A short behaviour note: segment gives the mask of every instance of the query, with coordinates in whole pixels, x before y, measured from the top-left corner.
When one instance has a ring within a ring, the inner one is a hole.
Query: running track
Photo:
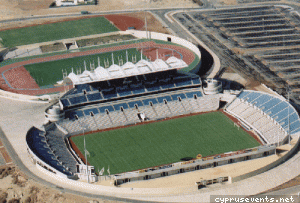
[[[28,72],[24,70],[24,65],[35,63],[38,63],[63,59],[76,57],[96,54],[115,51],[125,49],[133,48],[150,47],[154,47],[159,49],[159,56],[167,55],[171,55],[173,53],[176,57],[176,53],[180,53],[183,59],[187,64],[191,64],[195,60],[195,56],[193,52],[183,47],[178,46],[174,45],[162,44],[158,44],[152,41],[146,42],[139,43],[106,48],[99,49],[80,52],[70,53],[66,54],[33,59],[25,61],[19,62],[1,67],[0,70],[1,77],[0,78],[0,89],[16,93],[30,95],[40,95],[58,92],[63,92],[65,89],[65,87],[59,87],[44,89],[40,89]],[[152,60],[156,60],[156,49],[153,49],[150,51],[142,53]],[[168,59],[165,56],[164,60]],[[70,85],[69,89],[73,87]]]

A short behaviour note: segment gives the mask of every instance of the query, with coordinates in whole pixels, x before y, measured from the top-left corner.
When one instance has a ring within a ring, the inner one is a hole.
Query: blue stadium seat
[[[171,97],[169,96],[165,96],[161,97],[158,97],[157,99],[159,103],[164,103],[164,100],[168,101],[172,101]]]
[[[88,109],[84,110],[84,114],[86,115],[90,115],[90,112],[93,112],[94,115],[99,113],[98,109],[96,108],[91,108],[93,109]]]
[[[158,103],[156,99],[154,98],[150,98],[152,99],[146,99],[142,101],[144,104],[145,105],[150,105],[150,103],[151,101],[153,105]]]
[[[120,97],[121,96],[122,97],[132,95],[132,93],[130,89],[126,87],[122,88],[118,88],[117,91]]]
[[[95,93],[91,94],[88,94],[86,95],[89,101],[96,101],[104,99],[103,98],[100,93]]]
[[[297,120],[298,120],[298,114],[295,112],[290,111],[289,113],[290,113],[289,119],[288,116],[284,118],[284,119],[279,122],[282,126],[284,128],[287,130],[288,128],[288,123],[290,123],[290,125]]]
[[[69,98],[69,102],[70,101],[72,105],[74,105],[87,102],[87,100],[85,96],[83,95],[84,96],[80,96]]]
[[[284,109],[288,107],[288,104],[285,102],[281,102],[275,106],[267,111],[266,113],[270,116],[272,117]]]
[[[79,110],[75,111],[75,112],[78,117],[80,117],[84,116],[84,115],[83,111]]]
[[[276,105],[281,102],[281,100],[277,98],[274,98],[272,99],[260,106],[261,109],[265,112],[266,112],[270,109],[274,107]]]
[[[69,118],[70,120],[75,119],[75,115],[78,115],[73,111],[68,111],[66,112],[65,113],[65,118]]]
[[[72,175],[72,173],[66,170],[59,162],[56,158],[54,154],[48,146],[48,145],[45,144],[45,138],[39,135],[41,132],[41,131],[35,128],[31,128],[28,132],[27,137],[26,135],[26,140],[30,149],[32,150],[37,157],[50,166],[61,172],[66,175]]]
[[[118,104],[114,105],[115,110],[121,110],[121,107],[123,107],[123,109],[128,109],[128,105],[125,103],[120,103],[122,104]]]
[[[180,99],[185,99],[186,97],[182,92],[181,94],[177,94],[171,95],[171,96],[173,100],[174,101],[178,101],[178,97],[182,98]]]
[[[252,103],[256,106],[259,107],[263,104],[267,102],[271,99],[273,98],[269,95],[263,94],[260,94],[262,95],[255,100],[250,103]]]
[[[161,90],[160,86],[154,82],[153,83],[149,83],[145,84],[145,86],[148,92],[157,91]]]
[[[186,76],[187,77],[182,76],[184,77],[177,77],[173,79],[174,82],[177,88],[178,87],[187,86],[192,84],[191,78]]]
[[[104,91],[103,89],[102,93],[105,99],[107,99],[116,98],[117,96],[116,90],[115,92],[114,90],[108,91]]]
[[[300,121],[298,120],[290,124],[290,133],[294,133],[292,132],[300,128]]]
[[[66,107],[71,105],[68,100],[69,99],[61,99],[61,104],[62,102],[63,106],[67,106]]]
[[[248,91],[245,91],[241,92],[238,96],[238,98],[243,99],[244,99],[244,97],[248,95],[250,92]]]
[[[260,95],[261,97],[261,93],[257,92],[251,92],[251,93],[245,96],[244,95],[244,99],[248,102],[251,102],[258,98]]]
[[[85,89],[87,93],[88,92],[91,91],[90,86],[89,84],[79,84],[81,85],[76,85],[75,88],[76,88],[78,93],[80,93],[84,91]]]
[[[138,101],[129,102],[128,104],[130,108],[135,108],[135,104],[139,106],[137,107],[143,106],[143,103],[142,102],[138,100]]]
[[[160,83],[161,88],[164,89],[170,89],[175,87],[174,83],[167,83],[163,84],[165,83]]]
[[[197,91],[193,92],[188,92],[184,94],[189,98],[194,98],[194,95],[197,95],[197,97],[202,97],[202,93],[200,91]]]
[[[145,87],[141,84],[137,84],[139,85],[131,85],[131,89],[133,93],[134,94],[140,94],[145,92]]]
[[[201,78],[193,78],[192,81],[194,85],[198,84],[196,85],[201,84],[200,79]]]
[[[282,120],[288,116],[288,108],[285,109],[281,111],[272,117],[278,122]]]
[[[113,106],[102,106],[104,107],[99,107],[99,108],[100,113],[106,113],[106,109],[110,112],[114,111],[114,110]]]
[[[98,85],[94,83],[95,84],[90,84],[90,87],[92,91],[99,91],[99,86]]]

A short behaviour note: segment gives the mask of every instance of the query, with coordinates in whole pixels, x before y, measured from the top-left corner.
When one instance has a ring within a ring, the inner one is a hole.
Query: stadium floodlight
[[[114,65],[114,61],[113,52],[112,53],[112,65]]]
[[[289,146],[291,144],[291,140],[290,129],[290,112],[289,111],[290,107],[290,103],[289,92],[290,92],[289,87],[289,83],[287,87],[288,99],[288,140]]]
[[[143,58],[143,48],[141,48],[141,59],[140,60],[144,59]]]
[[[84,129],[85,131],[85,128],[83,128],[84,143],[84,150],[85,154],[86,166],[86,171],[88,183],[89,183],[89,180],[88,167],[87,154],[86,145],[84,131],[85,133]]]

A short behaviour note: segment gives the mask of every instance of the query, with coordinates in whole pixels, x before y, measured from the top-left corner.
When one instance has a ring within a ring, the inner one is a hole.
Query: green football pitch
[[[96,172],[103,167],[107,168],[109,166],[111,174],[113,174],[166,164],[177,162],[190,158],[194,158],[199,154],[206,156],[244,149],[255,147],[260,145],[257,141],[242,129],[238,129],[230,119],[220,112],[213,112],[200,115],[197,115],[152,123],[97,133],[85,135],[86,139],[86,148],[89,153],[88,162],[95,167]],[[84,155],[84,136],[77,136],[70,138]]]
[[[41,25],[21,28],[0,31],[0,38],[2,39],[1,43],[6,47],[11,47],[30,44],[50,41],[70,38],[103,33],[118,31],[118,29],[113,25],[104,17],[94,17],[96,18],[91,18],[61,22]]]
[[[112,52],[108,52],[104,53],[77,57],[58,60],[40,63],[26,65],[24,66],[26,69],[35,80],[40,87],[56,84],[59,81],[63,79],[63,75],[62,70],[67,71],[68,75],[72,71],[72,67],[76,75],[78,73],[75,71],[81,69],[82,73],[84,70],[84,61],[86,64],[87,70],[90,70],[90,63],[94,64],[96,68],[98,65],[98,59],[99,57],[101,67],[104,67],[104,61],[109,61],[109,65],[112,65]],[[115,64],[119,64],[117,60],[122,58],[124,64],[126,61],[126,50],[113,51],[114,61]],[[134,49],[127,49],[128,55],[128,60],[132,62],[132,56],[135,57],[136,55],[136,60],[139,61],[141,57],[141,53],[137,49],[133,48]],[[147,58],[144,55],[143,58]]]

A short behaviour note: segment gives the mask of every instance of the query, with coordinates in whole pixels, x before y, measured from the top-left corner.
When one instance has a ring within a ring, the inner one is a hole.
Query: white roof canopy
[[[184,68],[188,66],[184,61],[173,56],[172,56],[165,61],[161,59],[157,59],[153,62],[143,59],[134,64],[128,61],[123,65],[118,65],[113,62],[111,66],[106,69],[100,66],[95,69],[86,70],[82,73],[76,75],[73,71],[63,80],[66,81],[72,80],[73,85],[89,83],[114,79],[119,78],[123,78],[137,75],[141,75],[151,73],[168,70]]]

